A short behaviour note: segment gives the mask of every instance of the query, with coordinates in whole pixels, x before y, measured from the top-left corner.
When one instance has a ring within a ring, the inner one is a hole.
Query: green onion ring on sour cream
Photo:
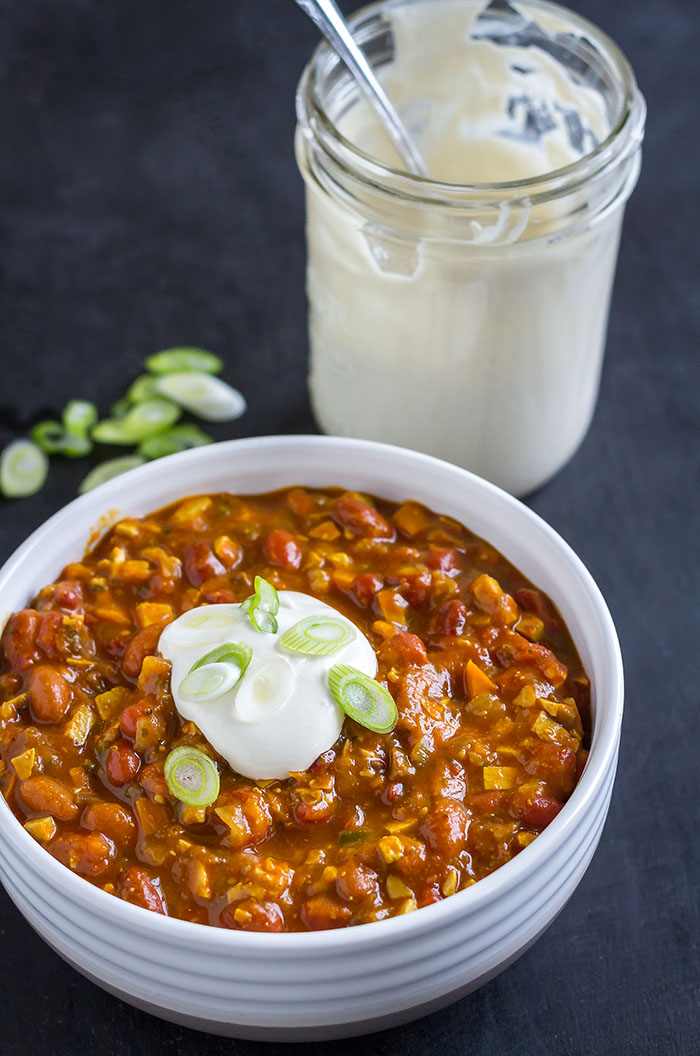
[[[276,634],[257,630],[246,609],[237,604],[218,604],[197,607],[183,614],[164,629],[159,642],[160,653],[172,663],[171,686],[176,708],[182,717],[195,723],[211,746],[239,773],[254,780],[285,779],[290,773],[306,770],[318,756],[335,744],[346,716],[329,691],[329,672],[336,663],[347,664],[373,679],[377,671],[377,659],[370,642],[354,624],[335,609],[312,596],[292,591],[280,591]],[[320,655],[284,649],[279,640],[294,628],[326,620],[344,625],[347,639],[336,651]],[[213,653],[211,692],[184,695],[178,691],[186,676],[206,669],[196,664]],[[226,643],[249,647],[253,655],[241,676],[240,665],[228,674],[218,668],[226,665]],[[223,689],[219,696],[216,692],[217,681]]]

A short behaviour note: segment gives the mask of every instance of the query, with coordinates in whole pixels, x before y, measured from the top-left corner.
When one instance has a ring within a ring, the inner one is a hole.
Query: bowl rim
[[[345,952],[380,940],[387,945],[452,925],[454,918],[477,913],[522,882],[550,857],[586,814],[615,761],[622,720],[624,683],[621,650],[611,614],[597,584],[573,549],[542,517],[499,487],[463,468],[411,449],[365,440],[308,434],[277,435],[229,440],[171,455],[132,470],[67,503],[31,533],[0,568],[0,595],[31,555],[72,526],[74,519],[95,505],[98,496],[105,517],[116,499],[128,503],[129,489],[133,482],[161,479],[164,471],[191,469],[214,458],[238,457],[253,449],[332,447],[366,457],[382,452],[414,464],[419,474],[449,470],[458,485],[460,479],[498,500],[502,506],[522,516],[562,554],[593,606],[609,663],[609,683],[597,690],[606,700],[606,709],[595,721],[590,754],[581,777],[562,810],[537,838],[510,860],[468,888],[414,912],[352,927],[312,932],[261,933],[232,930],[161,915],[132,904],[102,890],[58,861],[23,828],[4,798],[0,796],[0,838],[14,842],[29,871],[39,875],[55,890],[100,917],[112,917],[140,933],[140,939],[211,946],[209,952],[253,952],[278,957],[290,954],[322,954],[328,947]],[[603,720],[602,736],[595,728]],[[100,524],[99,513],[91,521]]]

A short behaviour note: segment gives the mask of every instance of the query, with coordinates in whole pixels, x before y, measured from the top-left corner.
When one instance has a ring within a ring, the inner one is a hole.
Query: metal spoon
[[[311,19],[346,65],[378,117],[410,172],[423,177],[429,177],[429,171],[424,159],[374,73],[364,54],[355,41],[347,24],[333,0],[296,0],[297,4]]]

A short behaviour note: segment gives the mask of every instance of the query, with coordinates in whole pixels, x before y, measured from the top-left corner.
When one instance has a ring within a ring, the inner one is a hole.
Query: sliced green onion
[[[99,464],[90,471],[79,486],[79,493],[83,494],[104,483],[128,471],[144,464],[144,459],[136,455],[129,455],[105,461]]]
[[[279,608],[279,596],[277,590],[270,582],[259,576],[255,576],[254,583],[255,594],[259,600],[259,606],[274,615],[278,614]]]
[[[348,665],[338,664],[331,668],[328,678],[329,690],[338,704],[347,715],[363,726],[377,733],[390,732],[395,726],[398,719],[398,711],[395,703],[389,692],[375,680],[359,670]]]
[[[197,807],[208,806],[215,801],[219,794],[220,782],[218,770],[213,760],[207,755],[198,749],[182,745],[170,752],[165,761],[164,768],[165,780],[172,795],[185,804]]]
[[[165,399],[151,399],[135,405],[122,419],[107,419],[97,424],[92,431],[93,438],[101,444],[130,445],[138,443],[172,426],[181,414],[180,408]]]
[[[87,436],[92,428],[98,422],[98,412],[94,403],[84,400],[71,400],[64,409],[62,417],[63,426],[68,434],[79,436]]]
[[[62,422],[48,420],[37,423],[31,430],[32,439],[48,454],[59,454],[69,457],[82,457],[90,453],[93,446],[90,436],[90,429],[97,420],[97,409],[90,401],[75,400],[69,402],[64,410]]]
[[[311,616],[303,619],[286,631],[279,640],[279,645],[292,652],[315,656],[326,656],[334,654],[353,641],[356,636],[354,629],[345,622],[337,618],[321,616]]]
[[[251,605],[249,612],[250,619],[255,629],[262,633],[276,634],[278,630],[278,621],[274,615],[258,608],[255,608]]]
[[[156,380],[153,376],[144,374],[137,377],[128,389],[124,397],[129,405],[137,404],[157,397],[156,387],[155,389]]]
[[[193,667],[180,683],[178,689],[178,693],[189,701],[203,703],[218,699],[232,689],[240,679],[242,674],[239,667],[229,663],[216,662],[197,667]]]
[[[246,411],[246,401],[240,392],[220,379],[201,372],[180,372],[161,376],[156,379],[156,390],[158,394],[180,405],[198,417],[210,421],[231,421],[241,416]]]
[[[254,582],[255,592],[253,596],[245,600],[241,606],[242,611],[247,613],[255,629],[262,633],[278,633],[278,623],[276,616],[279,609],[279,596],[274,586],[260,576],[256,576]]]
[[[115,402],[110,409],[111,417],[115,419],[124,418],[131,408],[131,404],[126,397],[123,397]]]
[[[213,439],[193,424],[183,424],[155,435],[145,440],[139,445],[138,452],[146,459],[151,460],[196,447],[213,443]]]
[[[188,347],[179,347],[161,351],[148,357],[145,362],[147,370],[156,375],[163,375],[181,372],[199,372],[209,374],[217,374],[223,369],[223,362],[219,357],[203,349]]]
[[[190,672],[208,664],[219,663],[227,663],[236,666],[240,672],[239,677],[242,677],[249,665],[253,655],[253,651],[249,645],[241,642],[228,642],[210,651],[193,664]]]
[[[30,434],[33,440],[42,450],[48,454],[57,454],[62,452],[66,438],[64,428],[60,422],[53,420],[45,420],[37,423],[31,430]]]
[[[342,846],[356,843],[369,838],[374,834],[369,830],[359,829],[347,830],[340,833],[338,837],[338,844]]]
[[[25,439],[18,439],[7,445],[0,456],[0,492],[9,498],[25,497],[36,493],[41,489],[47,477],[49,465],[47,455],[35,442]]]

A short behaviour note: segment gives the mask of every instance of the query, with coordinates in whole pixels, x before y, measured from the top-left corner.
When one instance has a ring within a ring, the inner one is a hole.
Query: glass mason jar
[[[297,97],[296,155],[306,187],[311,398],[317,422],[328,433],[380,440],[418,449],[468,468],[518,495],[544,484],[572,455],[587,431],[597,398],[610,299],[624,208],[639,173],[646,106],[627,61],[611,40],[589,22],[546,0],[481,3],[471,0],[386,0],[361,10],[351,20],[353,31],[422,148],[431,125],[431,110],[448,126],[429,98],[431,76],[454,68],[454,56],[421,65],[421,47],[451,47],[456,16],[469,18],[466,37],[509,80],[502,92],[490,91],[489,68],[480,69],[453,130],[476,115],[487,133],[466,144],[474,159],[521,139],[525,148],[552,140],[552,128],[567,149],[549,151],[553,163],[540,172],[496,183],[427,179],[408,174],[396,158],[373,148],[378,131],[368,110],[363,146],[357,146],[361,101],[347,69],[325,44],[317,49],[301,77]],[[546,99],[532,85],[538,76],[546,78]]]

